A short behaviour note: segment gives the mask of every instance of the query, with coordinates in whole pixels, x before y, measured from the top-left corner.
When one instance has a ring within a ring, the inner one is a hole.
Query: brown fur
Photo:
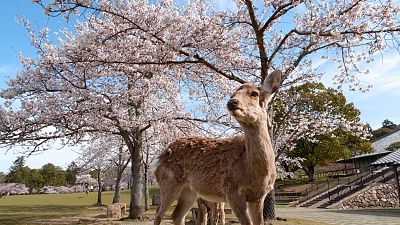
[[[171,217],[176,225],[184,225],[184,217],[199,197],[212,202],[228,202],[230,206],[242,225],[264,224],[262,213],[263,207],[263,201],[267,193],[272,189],[276,178],[275,157],[268,131],[268,121],[267,106],[272,96],[281,84],[281,71],[276,71],[268,76],[263,86],[258,87],[251,84],[244,84],[233,93],[227,106],[230,113],[238,122],[246,135],[231,138],[221,139],[204,138],[198,137],[182,138],[170,144],[160,156],[158,166],[155,173],[160,189],[160,203],[157,209],[154,225],[159,225],[165,212],[175,199],[178,199],[178,203]]]
[[[218,223],[219,218],[221,218],[221,225],[225,225],[225,217],[224,206],[224,202],[210,202],[200,198],[197,201],[199,209],[199,211],[197,219],[195,225],[207,225],[207,221],[210,220],[210,225],[217,225]]]

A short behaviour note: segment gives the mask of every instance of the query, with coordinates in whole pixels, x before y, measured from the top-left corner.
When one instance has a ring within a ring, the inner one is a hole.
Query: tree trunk
[[[303,166],[303,169],[308,177],[309,178],[309,182],[311,182],[315,181],[314,173],[315,171],[315,167],[313,166],[308,166],[304,168]]]
[[[149,185],[148,181],[149,177],[148,174],[149,176],[149,167],[146,162],[144,169],[144,190],[145,206],[145,211],[148,211],[150,207],[149,204]]]
[[[263,213],[264,222],[265,221],[270,220],[274,220],[276,219],[275,208],[275,192],[273,188],[267,195],[264,200]],[[275,141],[274,130],[273,121],[272,123],[274,116],[274,111],[271,104],[268,109],[268,126],[269,134],[274,148],[275,150]],[[279,155],[277,153],[275,157],[275,161],[276,161]],[[264,81],[265,77],[263,77],[262,82]]]
[[[142,162],[141,151],[142,141],[141,132],[138,127],[135,132],[135,138],[133,152],[131,150],[131,160],[132,164],[131,168],[132,176],[131,197],[130,201],[129,218],[132,219],[141,219],[142,217],[143,205],[142,207],[143,195],[143,183]]]
[[[129,218],[134,219],[141,219],[142,215],[142,208],[143,190],[143,186],[141,165],[141,161],[137,159],[132,158],[132,168],[131,166],[132,177],[131,196],[130,203]]]
[[[122,176],[119,175],[119,173],[118,171],[116,182],[115,190],[114,192],[113,203],[119,203],[120,195],[121,186],[120,184]]]
[[[275,208],[275,192],[273,188],[267,195],[264,200],[263,216],[265,221],[268,220],[274,220],[276,219]]]
[[[102,205],[102,193],[101,178],[101,171],[99,170],[97,170],[97,174],[98,178],[97,176],[98,188],[98,194],[97,203],[95,204],[99,205]]]

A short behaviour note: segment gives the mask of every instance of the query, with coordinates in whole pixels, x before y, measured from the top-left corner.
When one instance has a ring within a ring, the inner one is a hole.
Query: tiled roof
[[[370,164],[375,166],[380,165],[387,165],[396,164],[400,164],[400,150],[397,150],[379,159],[372,163]]]
[[[379,138],[375,140],[371,143],[373,148],[376,150],[374,151],[378,153],[382,152],[385,152],[387,147],[391,144],[400,141],[400,129],[397,130]]]

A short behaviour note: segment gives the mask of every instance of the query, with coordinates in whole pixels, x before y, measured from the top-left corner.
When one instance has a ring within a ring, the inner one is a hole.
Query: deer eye
[[[259,95],[259,93],[255,91],[252,91],[250,96],[253,97],[258,97]]]

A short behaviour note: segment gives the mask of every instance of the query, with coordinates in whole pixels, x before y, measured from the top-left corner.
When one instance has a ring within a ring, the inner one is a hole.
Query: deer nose
[[[237,109],[238,101],[237,99],[230,99],[227,104],[227,108],[230,110],[232,110]]]

